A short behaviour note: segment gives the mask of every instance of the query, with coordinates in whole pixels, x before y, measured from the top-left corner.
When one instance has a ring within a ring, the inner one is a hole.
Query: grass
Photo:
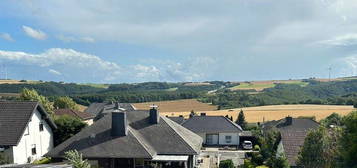
[[[287,116],[297,117],[302,116],[315,116],[317,120],[320,120],[335,112],[341,115],[345,115],[349,113],[354,110],[353,106],[335,105],[274,105],[270,106],[263,106],[242,108],[244,112],[246,121],[251,123],[267,121],[274,120],[278,120]],[[226,116],[224,115],[232,116],[235,121],[241,108],[237,108],[239,109],[220,110],[212,111],[197,111],[197,113],[204,112],[208,115],[215,115]],[[182,115],[186,117],[189,117],[189,112],[162,112],[161,115],[177,116]]]
[[[159,106],[159,108],[160,112],[167,113],[186,112],[188,113],[192,111],[190,110],[199,111],[212,111],[217,109],[217,107],[216,106],[200,102],[195,99],[181,99],[183,100],[165,101],[154,102],[138,103],[134,103],[133,106],[138,109],[141,110],[146,110],[150,109],[150,105],[154,104]]]

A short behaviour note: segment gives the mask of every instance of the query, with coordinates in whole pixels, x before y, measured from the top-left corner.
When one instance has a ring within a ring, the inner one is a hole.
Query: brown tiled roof
[[[90,113],[84,112],[80,112],[75,110],[69,109],[58,109],[56,110],[55,111],[55,115],[67,115],[75,117],[77,117],[83,120],[92,119],[94,118],[94,115]]]

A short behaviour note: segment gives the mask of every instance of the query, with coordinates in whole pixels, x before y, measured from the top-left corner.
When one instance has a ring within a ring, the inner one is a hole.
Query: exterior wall
[[[239,134],[237,133],[219,133],[219,145],[239,145],[240,141],[239,143]],[[226,136],[231,136],[231,143],[227,143],[226,140]]]
[[[27,163],[30,157],[31,162],[38,159],[41,159],[43,155],[53,148],[53,135],[51,127],[50,127],[46,121],[42,119],[40,112],[36,109],[28,124],[28,126],[25,131],[18,145],[13,147],[13,162],[18,164]],[[42,121],[43,125],[43,131],[40,131],[39,126]],[[32,149],[35,145],[36,149],[36,154],[32,154]]]

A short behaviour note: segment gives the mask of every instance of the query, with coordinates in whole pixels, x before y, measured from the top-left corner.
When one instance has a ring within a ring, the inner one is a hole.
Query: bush
[[[5,154],[0,152],[0,165],[9,164],[10,163],[9,159],[5,156]]]
[[[229,159],[230,160],[224,160],[220,161],[220,163],[219,168],[234,168],[234,166],[233,161]]]
[[[255,168],[255,166],[249,159],[245,159],[244,161],[244,165],[241,167],[246,168]]]
[[[46,158],[43,158],[39,160],[36,160],[32,163],[35,164],[47,164],[51,162],[51,158],[50,158],[44,157]]]
[[[254,145],[254,150],[256,151],[260,151],[260,149],[259,145]]]
[[[73,150],[65,152],[65,157],[73,166],[73,168],[90,168],[91,166],[88,162],[88,160],[83,160],[82,154],[75,150]]]
[[[270,168],[268,166],[262,165],[260,166],[255,167],[257,168]]]

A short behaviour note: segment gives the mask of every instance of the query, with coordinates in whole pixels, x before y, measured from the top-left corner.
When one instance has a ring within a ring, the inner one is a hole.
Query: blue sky
[[[162,0],[144,1],[110,0],[106,1],[88,0],[1,0],[0,5],[0,78],[3,78],[6,70],[9,78],[18,79],[45,80],[88,83],[106,83],[160,81],[195,81],[218,80],[232,81],[286,79],[317,77],[328,78],[328,68],[332,67],[332,77],[357,75],[357,2],[353,0],[225,0],[218,1],[204,0],[189,0],[172,1]]]

